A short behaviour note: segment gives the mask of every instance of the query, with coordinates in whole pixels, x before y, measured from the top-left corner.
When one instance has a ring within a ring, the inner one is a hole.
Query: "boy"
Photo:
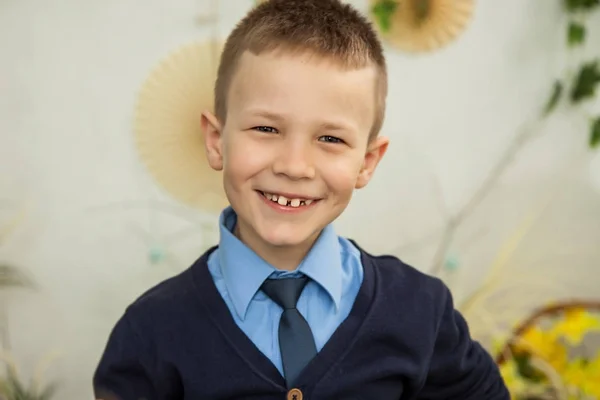
[[[231,206],[220,215],[220,245],[209,250],[191,268],[148,291],[129,307],[112,332],[93,380],[96,398],[127,400],[271,399],[460,400],[506,400],[509,396],[492,358],[469,335],[467,324],[454,308],[449,290],[437,279],[424,275],[391,256],[375,257],[362,250],[353,242],[335,235],[331,224],[348,205],[354,189],[365,187],[386,150],[389,140],[378,135],[383,120],[387,86],[386,67],[382,47],[368,21],[351,7],[335,0],[271,0],[256,7],[241,21],[229,37],[223,51],[215,91],[215,115],[204,111],[201,122],[210,167],[223,171],[224,187]]]

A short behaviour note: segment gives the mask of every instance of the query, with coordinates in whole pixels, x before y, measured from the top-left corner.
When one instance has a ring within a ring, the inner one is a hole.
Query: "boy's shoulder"
[[[209,254],[214,249],[210,249],[197,260],[189,267],[175,276],[166,279],[158,283],[140,295],[127,307],[126,314],[135,320],[139,323],[150,322],[166,318],[172,319],[178,315],[187,312],[191,309],[196,308],[200,305],[197,294],[199,290],[196,283],[197,275],[195,272],[204,265]]]
[[[360,251],[363,264],[370,264],[377,272],[383,281],[399,287],[409,286],[414,289],[421,290],[425,289],[442,291],[446,289],[445,285],[441,279],[424,272],[405,262],[400,258],[396,256],[388,254],[374,255],[360,247],[354,240],[349,239],[352,244]]]
[[[429,312],[441,317],[443,310],[453,306],[453,300],[450,290],[444,282],[439,278],[422,271],[405,262],[397,256],[387,254],[379,255],[374,255],[364,250],[352,240],[350,240],[361,253],[361,258],[364,268],[372,268],[376,279],[377,290],[380,295],[384,295],[388,301],[392,302],[403,308],[412,304],[424,312]]]
[[[163,280],[140,295],[127,307],[126,314],[138,323],[172,315],[180,306],[188,300],[189,294],[193,286],[192,279],[191,268],[189,268],[179,274],[170,278]]]

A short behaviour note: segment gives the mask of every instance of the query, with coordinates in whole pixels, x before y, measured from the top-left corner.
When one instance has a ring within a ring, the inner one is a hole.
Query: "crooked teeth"
[[[271,201],[275,202],[283,206],[297,207],[310,205],[314,201],[312,200],[290,199],[283,196],[278,195],[269,193],[263,193],[264,196]]]

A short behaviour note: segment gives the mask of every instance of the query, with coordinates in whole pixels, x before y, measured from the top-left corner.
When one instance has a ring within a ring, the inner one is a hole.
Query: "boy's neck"
[[[300,245],[294,246],[271,246],[260,240],[255,240],[259,236],[248,232],[244,228],[240,229],[240,224],[237,223],[234,230],[235,236],[265,261],[278,270],[289,271],[295,270],[306,256],[319,236],[319,231],[316,235]]]

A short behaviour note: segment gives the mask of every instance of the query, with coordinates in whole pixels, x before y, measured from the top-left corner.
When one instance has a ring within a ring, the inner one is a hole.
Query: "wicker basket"
[[[547,306],[537,309],[514,329],[511,336],[501,349],[496,358],[496,362],[500,367],[509,360],[516,352],[517,345],[522,337],[529,329],[539,325],[545,321],[558,318],[573,310],[582,310],[600,314],[600,301],[586,300],[567,300],[569,301],[556,302]],[[560,375],[551,367],[534,355],[531,355],[533,362],[537,361],[536,367],[541,373],[545,375],[553,392],[551,397],[540,397],[540,399],[568,399],[567,390]]]

